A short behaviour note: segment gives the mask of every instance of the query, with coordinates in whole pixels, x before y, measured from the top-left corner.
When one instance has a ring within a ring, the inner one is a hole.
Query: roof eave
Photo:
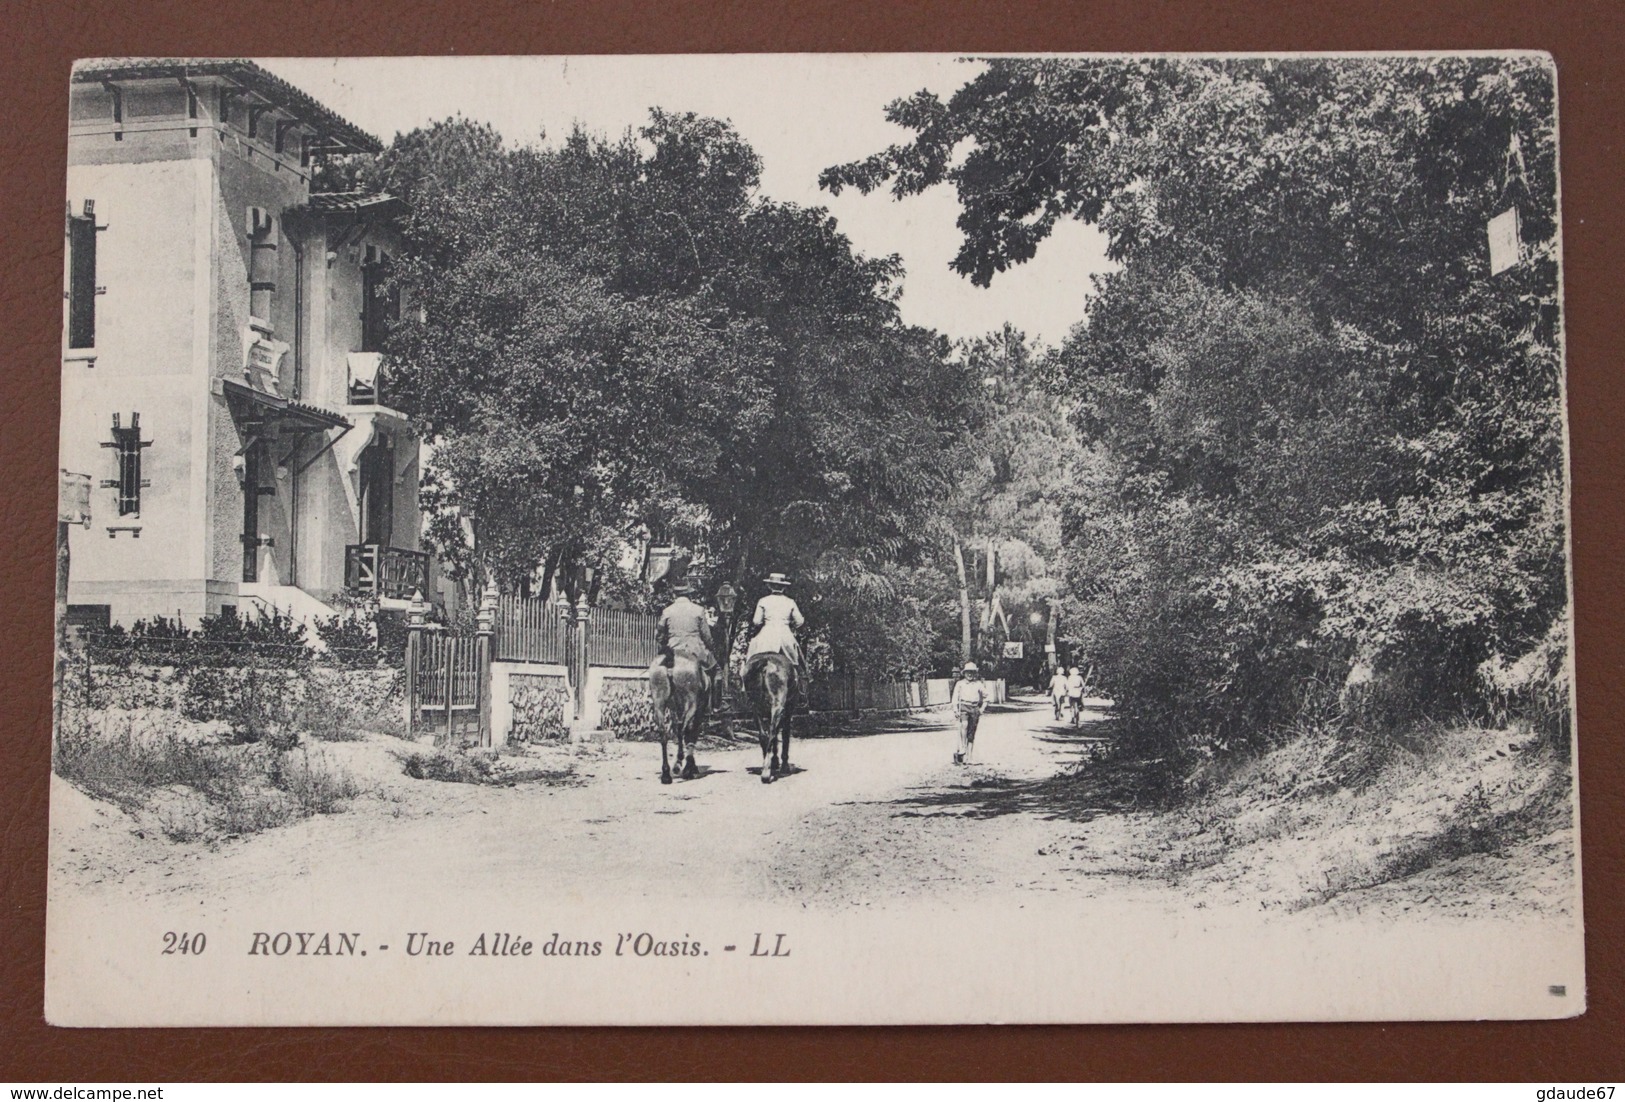
[[[323,141],[317,151],[353,153],[378,153],[384,148],[381,142],[295,86],[247,59],[130,58],[126,59],[87,59],[77,63],[71,78],[74,83],[97,83],[120,80],[217,78],[229,81],[260,97],[314,129]]]

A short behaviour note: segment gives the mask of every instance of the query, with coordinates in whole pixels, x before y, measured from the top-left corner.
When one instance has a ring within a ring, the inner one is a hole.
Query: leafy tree
[[[1532,57],[1363,59],[993,60],[945,103],[927,92],[892,104],[888,117],[916,132],[912,141],[824,173],[825,186],[913,194],[942,182],[958,189],[964,242],[953,266],[980,285],[1031,256],[1061,218],[1078,218],[1102,228],[1122,269],[1099,280],[1090,316],[1052,360],[1051,385],[1070,402],[1086,448],[1065,530],[1071,587],[1083,617],[1076,642],[1093,652],[1141,729],[1183,734],[1185,745],[1235,746],[1282,724],[1348,706],[1351,667],[1380,674],[1385,720],[1478,707],[1480,666],[1537,649],[1566,618],[1556,248],[1556,141],[1551,63]],[[1484,240],[1487,219],[1516,203],[1527,253],[1517,268],[1491,277]]]
[[[638,600],[640,582],[624,570],[628,549],[656,533],[699,532],[701,585],[731,578],[751,600],[768,569],[800,574],[816,630],[852,617],[929,549],[928,519],[952,490],[953,459],[976,412],[976,386],[940,335],[901,324],[896,308],[899,261],[858,256],[825,211],[772,202],[756,194],[760,162],[726,122],[656,111],[639,133],[611,141],[575,131],[560,146],[507,149],[491,129],[456,119],[398,138],[375,168],[374,183],[403,198],[405,249],[394,274],[415,304],[390,338],[389,356],[398,398],[436,448],[424,499],[437,514],[431,529],[443,551],[516,587],[540,571],[542,585],[577,585],[583,565],[596,569],[594,587]],[[838,660],[906,667],[920,648],[846,645],[842,634],[833,646]],[[912,622],[905,611],[891,634],[906,640]]]

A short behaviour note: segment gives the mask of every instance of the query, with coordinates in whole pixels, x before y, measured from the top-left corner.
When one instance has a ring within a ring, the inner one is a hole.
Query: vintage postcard
[[[819,1024],[1561,1018],[1586,1008],[1573,722],[1556,68],[1544,53],[1042,56],[860,55],[341,59],[105,58],[78,62],[68,83],[58,584],[46,1015],[61,1026],[429,1024]]]

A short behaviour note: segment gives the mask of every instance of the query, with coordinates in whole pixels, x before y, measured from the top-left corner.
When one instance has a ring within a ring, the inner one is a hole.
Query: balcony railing
[[[346,545],[345,577],[347,590],[381,599],[409,600],[415,591],[428,595],[428,553],[374,544]]]

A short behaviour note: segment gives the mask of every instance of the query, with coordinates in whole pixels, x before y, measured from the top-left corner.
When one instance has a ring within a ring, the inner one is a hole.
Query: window
[[[68,344],[71,349],[89,349],[95,347],[95,319],[97,262],[96,258],[97,234],[93,200],[84,202],[84,213],[80,217],[69,214],[67,231],[69,259],[68,316]]]
[[[151,441],[141,441],[140,435],[139,413],[132,413],[129,427],[122,427],[118,413],[113,415],[112,429],[113,441],[102,443],[102,447],[115,449],[117,477],[103,482],[103,487],[115,489],[117,493],[118,515],[123,516],[140,515],[141,489],[151,484],[141,478],[141,453],[144,448],[151,446]]]
[[[361,319],[363,327],[361,352],[381,352],[391,326],[399,320],[400,310],[399,287],[387,287],[389,273],[389,256],[369,245],[362,269],[362,292],[363,298]]]

